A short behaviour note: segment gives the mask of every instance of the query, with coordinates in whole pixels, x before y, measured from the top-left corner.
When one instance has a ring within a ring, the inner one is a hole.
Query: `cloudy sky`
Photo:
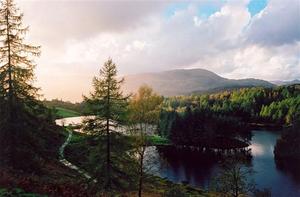
[[[145,72],[153,72],[181,68],[205,68],[227,78],[258,78],[268,80],[285,80],[300,79],[300,0],[211,0],[189,1],[143,1],[139,0],[125,1],[47,0],[30,1],[26,0],[17,0],[18,5],[24,14],[24,23],[30,25],[29,40],[34,43],[42,46],[42,55],[37,61],[38,65],[36,70],[37,80],[37,86],[42,87],[42,92],[46,98],[61,98],[65,100],[78,101],[82,100],[82,94],[86,94],[90,89],[92,77],[97,74],[102,64],[110,57],[117,63],[120,75],[124,75]]]

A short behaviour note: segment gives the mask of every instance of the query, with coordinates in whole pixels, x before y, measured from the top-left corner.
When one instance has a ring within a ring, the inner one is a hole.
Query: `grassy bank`
[[[78,112],[71,110],[60,107],[55,107],[55,113],[56,117],[60,118],[64,118],[73,117],[80,116],[82,115]]]
[[[34,193],[29,193],[24,191],[23,189],[19,188],[8,189],[6,188],[0,188],[0,196],[3,197],[7,197],[11,196],[16,197],[47,197],[47,195],[42,195]]]
[[[170,139],[169,141],[167,138],[162,137],[158,135],[151,135],[153,136],[148,136],[147,139],[147,144],[151,146],[162,145],[171,145]]]

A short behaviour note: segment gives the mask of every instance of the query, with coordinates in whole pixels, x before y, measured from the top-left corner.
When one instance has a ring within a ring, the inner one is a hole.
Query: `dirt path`
[[[64,151],[66,146],[70,143],[73,133],[73,131],[72,130],[67,128],[69,134],[68,135],[67,139],[61,147],[60,146],[59,152],[60,162],[64,165],[76,171],[83,176],[88,179],[92,179],[92,178],[88,173],[81,169],[77,166],[66,160],[64,156]],[[95,179],[92,181],[96,183],[97,182]]]

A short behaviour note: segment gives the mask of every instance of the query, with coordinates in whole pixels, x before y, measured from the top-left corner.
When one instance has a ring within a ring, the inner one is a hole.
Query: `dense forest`
[[[266,127],[271,126],[275,127],[290,126],[296,117],[296,112],[300,111],[300,85],[292,85],[290,86],[282,86],[275,88],[250,88],[231,91],[226,91],[219,93],[208,95],[200,95],[171,97],[164,100],[160,117],[159,128],[160,135],[168,138],[177,144],[204,146],[208,146],[216,147],[216,144],[220,145],[224,143],[224,148],[230,144],[229,138],[241,139],[243,142],[247,142],[250,136],[248,134],[251,127],[261,125]],[[241,146],[240,142],[237,146]]]

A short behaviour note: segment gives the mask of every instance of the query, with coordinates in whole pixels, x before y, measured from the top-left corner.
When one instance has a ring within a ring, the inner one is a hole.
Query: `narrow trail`
[[[67,128],[69,134],[68,135],[67,139],[61,147],[60,146],[59,152],[60,162],[64,165],[71,169],[75,170],[76,171],[87,179],[92,179],[91,175],[90,175],[85,171],[81,169],[77,166],[73,164],[67,160],[65,159],[64,152],[66,146],[70,143],[73,133],[73,131],[72,130]],[[96,183],[97,181],[98,180],[94,179],[93,182]]]

